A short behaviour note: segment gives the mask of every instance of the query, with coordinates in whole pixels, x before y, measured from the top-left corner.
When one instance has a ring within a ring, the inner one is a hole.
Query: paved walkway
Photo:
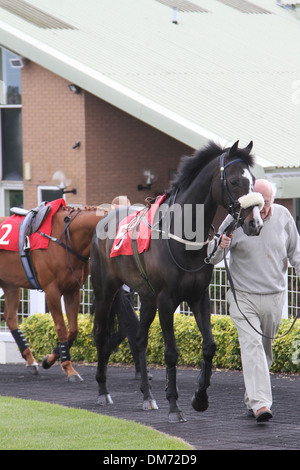
[[[46,371],[41,368],[38,376],[30,375],[23,364],[0,364],[0,395],[48,402],[105,414],[119,418],[130,419],[183,439],[199,450],[300,450],[300,375],[272,374],[272,382],[274,401],[273,410],[274,418],[267,423],[257,424],[254,418],[247,417],[243,402],[244,391],[242,373],[237,371],[214,371],[209,390],[209,398],[210,406],[205,413],[196,413],[190,405],[198,372],[192,369],[178,369],[179,402],[186,419],[186,423],[172,424],[168,423],[168,403],[165,397],[165,369],[150,368],[153,378],[151,385],[160,410],[142,411],[142,395],[139,389],[139,381],[134,380],[134,368],[111,366],[108,373],[108,384],[114,404],[104,408],[97,405],[97,384],[95,378],[96,366],[82,365],[74,365],[84,379],[82,383],[67,383],[59,364]]]

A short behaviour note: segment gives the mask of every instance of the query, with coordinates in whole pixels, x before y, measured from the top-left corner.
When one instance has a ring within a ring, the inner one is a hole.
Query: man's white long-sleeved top
[[[232,240],[229,248],[230,252],[230,258],[229,267],[235,289],[249,293],[264,294],[269,294],[284,291],[287,287],[287,278],[286,274],[288,266],[288,260],[295,269],[298,276],[300,275],[300,237],[294,220],[289,211],[283,206],[276,204],[272,204],[271,215],[265,220],[259,236],[247,236],[241,227],[234,231]],[[224,251],[219,247],[210,260],[212,264],[217,264],[223,257]],[[219,233],[222,234],[224,229],[233,219],[229,215],[220,226]],[[216,243],[212,240],[207,248],[210,255]]]

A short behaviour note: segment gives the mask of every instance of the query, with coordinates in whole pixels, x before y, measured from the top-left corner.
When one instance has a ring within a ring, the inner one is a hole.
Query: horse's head
[[[242,226],[245,234],[250,236],[259,235],[263,222],[259,212],[265,203],[261,194],[253,192],[255,178],[250,169],[254,163],[254,159],[251,153],[253,144],[251,141],[248,146],[243,149],[238,149],[238,140],[231,148],[224,150],[219,160],[219,167],[213,183],[213,195],[215,194],[215,200],[229,212],[235,220],[237,226]]]

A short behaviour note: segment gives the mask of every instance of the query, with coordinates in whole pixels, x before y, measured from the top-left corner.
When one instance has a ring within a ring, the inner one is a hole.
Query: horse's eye
[[[234,186],[238,186],[239,185],[239,181],[236,179],[231,179],[230,182],[231,185]]]

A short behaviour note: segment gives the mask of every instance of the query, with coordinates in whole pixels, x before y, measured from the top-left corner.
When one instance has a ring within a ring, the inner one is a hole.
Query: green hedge
[[[214,359],[214,367],[241,370],[240,352],[236,329],[230,317],[228,316],[213,315],[211,320],[214,337],[217,345],[217,349]],[[177,345],[179,352],[178,365],[199,367],[202,360],[202,339],[193,316],[187,316],[180,314],[174,314],[174,325]],[[57,345],[57,338],[52,317],[48,314],[36,314],[29,317],[22,323],[21,327],[32,348],[35,357],[39,361]],[[300,327],[298,321],[291,332],[283,338],[275,339],[273,347],[274,355],[274,360],[271,371],[276,372],[289,372],[293,373],[300,372]],[[71,350],[72,360],[76,362],[81,361],[92,363],[97,361],[96,350],[93,339],[93,322],[90,316],[80,314],[78,318],[79,328],[79,334]],[[149,364],[165,365],[164,360],[164,345],[158,316],[156,316],[150,328],[147,352],[147,359]],[[132,363],[132,358],[127,338],[110,357],[110,363]],[[290,328],[291,320],[283,319],[277,336],[284,334]]]

